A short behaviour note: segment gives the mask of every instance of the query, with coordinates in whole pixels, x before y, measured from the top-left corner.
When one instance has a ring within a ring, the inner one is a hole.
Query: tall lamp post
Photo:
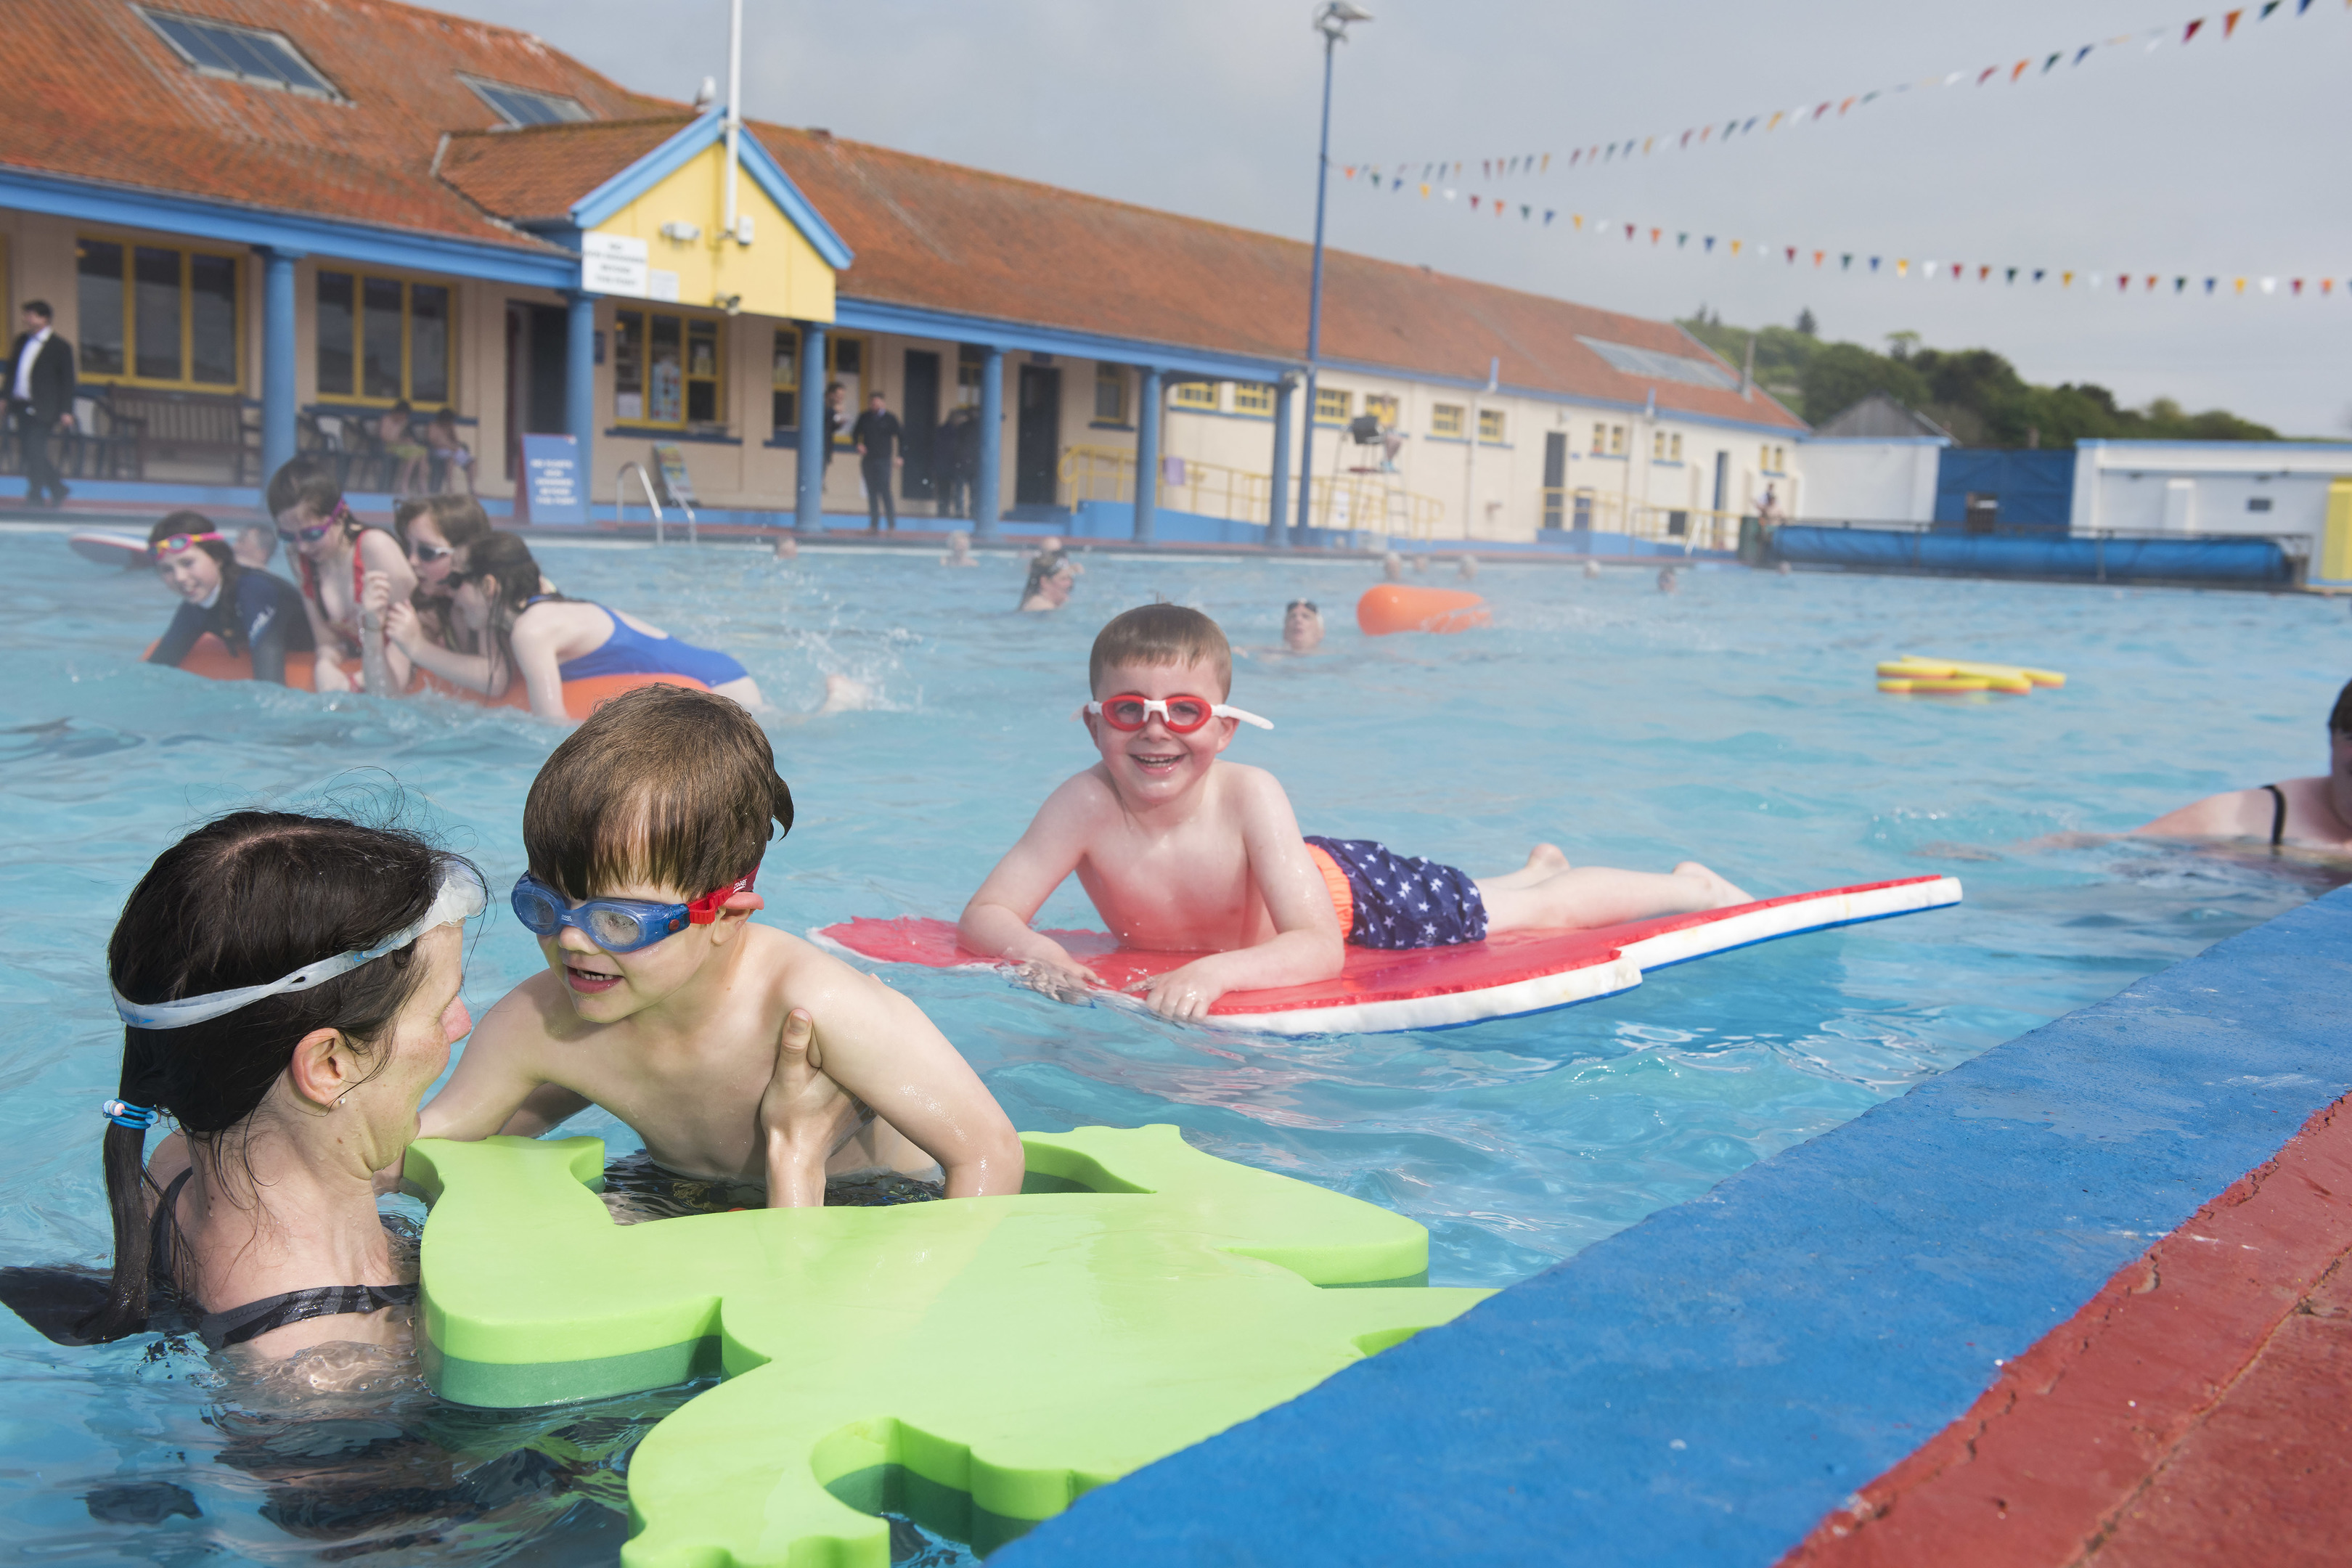
[[[1373,20],[1371,15],[1345,0],[1326,0],[1316,14],[1313,25],[1325,39],[1326,47],[1317,198],[1301,444],[1301,459],[1297,515],[1301,527],[1308,526],[1311,517],[1311,468],[1317,404],[1317,374],[1323,277],[1325,212],[1328,166],[1328,131],[1334,52],[1338,43],[1346,40],[1349,25]],[[1278,550],[1290,546],[1286,529],[1277,526],[1271,542]]]

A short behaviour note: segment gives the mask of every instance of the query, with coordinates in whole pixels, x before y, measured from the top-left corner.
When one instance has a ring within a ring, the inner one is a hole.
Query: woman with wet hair
[[[473,867],[413,834],[329,817],[248,810],[201,826],[159,857],[131,894],[109,945],[110,982],[125,1029],[119,1098],[107,1102],[103,1161],[116,1244],[109,1300],[81,1331],[95,1340],[139,1332],[160,1299],[186,1307],[211,1349],[242,1345],[275,1358],[328,1341],[401,1343],[417,1287],[394,1257],[377,1211],[377,1172],[395,1172],[416,1129],[419,1100],[471,1025],[460,994],[462,924],[484,907],[483,886]],[[178,1125],[143,1164],[146,1131],[165,1117]]]

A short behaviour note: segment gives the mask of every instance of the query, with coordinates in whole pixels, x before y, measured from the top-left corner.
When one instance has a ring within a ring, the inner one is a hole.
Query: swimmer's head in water
[[[789,832],[794,813],[789,788],[775,770],[772,747],[755,719],[729,699],[686,688],[656,685],[624,694],[604,704],[552,752],[532,784],[523,813],[523,837],[530,871],[569,899],[583,900],[627,885],[656,885],[696,897],[756,869],[771,838]]]
[[[129,896],[107,949],[111,986],[132,1004],[150,1005],[274,983],[339,954],[370,951],[413,925],[430,910],[457,861],[415,834],[334,818],[271,812],[238,812],[200,827],[160,856]],[[266,996],[210,1019],[171,1029],[125,1028],[120,1100],[165,1112],[201,1146],[246,1126],[287,1076],[298,1048],[313,1050],[323,1038],[366,1063],[366,1082],[394,1068],[393,1026],[421,992],[423,936],[317,985]],[[117,1121],[107,1129],[104,1161],[117,1233],[114,1295],[96,1327],[110,1335],[133,1331],[145,1321],[149,1236],[142,1182],[142,1134]]]
[[[1286,606],[1283,633],[1286,647],[1296,652],[1308,652],[1320,644],[1325,635],[1324,622],[1318,606],[1311,600],[1295,599]]]
[[[1090,655],[1089,687],[1096,698],[1103,696],[1102,682],[1106,672],[1121,666],[1167,666],[1205,663],[1216,677],[1215,697],[1220,700],[1230,694],[1232,658],[1229,642],[1216,622],[1200,611],[1175,605],[1157,604],[1135,607],[1113,618],[1097,635]]]

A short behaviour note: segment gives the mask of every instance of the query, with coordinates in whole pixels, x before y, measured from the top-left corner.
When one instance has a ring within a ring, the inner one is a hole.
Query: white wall
[[[2129,441],[2078,444],[2072,521],[2074,531],[2109,531],[2125,533],[2193,532],[2319,536],[2324,529],[2329,482],[2352,474],[2352,444]]]
[[[1948,443],[1939,437],[1808,439],[1801,444],[1807,485],[1801,514],[1791,508],[1791,516],[1808,519],[1925,523],[1933,520],[1940,453]]]

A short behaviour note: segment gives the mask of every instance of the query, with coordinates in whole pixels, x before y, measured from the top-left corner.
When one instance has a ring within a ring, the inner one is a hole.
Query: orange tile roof
[[[554,124],[499,132],[468,132],[453,134],[440,162],[440,176],[487,211],[517,222],[566,218],[574,203],[653,151],[690,122],[687,117],[672,114],[656,118]]]
[[[347,99],[338,103],[202,75],[188,68],[123,0],[12,0],[0,163],[112,184],[543,250],[511,224],[554,217],[688,122],[683,105],[629,92],[529,35],[383,0],[163,0],[160,8],[285,34]],[[756,123],[751,128],[857,256],[838,283],[844,297],[1291,363],[1303,357],[1309,256],[1305,244],[802,131]],[[1654,388],[1661,408],[1797,430],[1801,423],[1769,398],[1620,373],[1578,339],[1584,336],[1720,363],[1676,326],[1334,250],[1327,254],[1324,339],[1326,358],[1475,383],[1496,357],[1506,386],[1639,405]],[[490,133],[498,120],[459,74],[579,99],[596,121]]]
[[[1303,360],[1312,248],[1302,243],[803,131],[753,122],[750,127],[856,255],[838,286],[845,297],[1281,360]],[[1505,386],[1641,405],[1654,388],[1661,408],[1799,431],[1802,423],[1769,397],[1622,374],[1578,339],[1588,337],[1719,364],[1723,363],[1677,326],[1345,252],[1327,250],[1322,348],[1325,359],[1481,383],[1496,357]]]
[[[527,34],[379,0],[162,0],[156,9],[283,33],[347,99],[341,103],[201,74],[189,68],[123,0],[15,0],[7,8],[6,112],[0,114],[0,163],[126,186],[542,249],[487,216],[429,171],[440,134],[498,124],[498,118],[459,78],[460,71],[506,84],[575,97],[605,120],[674,107],[631,94]]]

